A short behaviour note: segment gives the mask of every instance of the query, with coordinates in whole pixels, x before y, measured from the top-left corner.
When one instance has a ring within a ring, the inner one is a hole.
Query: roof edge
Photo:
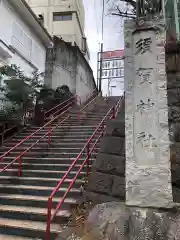
[[[20,7],[24,8],[23,7],[27,9],[27,13],[23,13],[26,15],[28,14],[34,19],[34,23],[32,20],[32,26],[36,24],[37,30],[36,29],[35,33],[41,40],[46,46],[47,47],[52,47],[53,41],[52,37],[51,36],[45,27],[41,24],[36,15],[25,0],[20,0],[16,1],[12,0],[8,0],[9,3],[15,8],[19,9]],[[27,20],[26,21],[27,23]]]

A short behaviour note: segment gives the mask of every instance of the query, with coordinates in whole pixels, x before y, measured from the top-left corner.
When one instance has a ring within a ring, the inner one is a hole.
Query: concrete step
[[[54,140],[56,139],[51,139],[51,146],[52,144],[58,146],[60,148],[64,148],[64,147],[68,149],[69,148],[75,148],[73,147],[77,146],[77,148],[82,148],[85,144],[88,141],[84,142],[80,142],[76,140],[76,142],[71,141],[67,143],[65,142],[61,142],[60,139]],[[14,146],[17,142],[17,140],[11,140],[11,142],[9,142],[3,147],[10,147]],[[23,142],[23,146],[34,144],[33,143],[37,140],[31,139],[29,140],[27,140],[24,144]],[[48,140],[47,139],[43,139],[37,144],[39,145],[43,145],[47,144]]]
[[[72,116],[66,120],[65,119],[65,123],[67,123],[72,122],[77,123],[79,122],[79,118],[82,117],[81,121],[91,120],[89,121],[91,121],[100,119],[97,117],[101,117],[104,115],[102,114],[97,115],[99,116],[93,115],[84,114],[84,118],[83,119],[83,114],[81,115],[73,117],[74,116]],[[62,120],[58,120],[57,122],[61,122],[63,119]],[[53,121],[52,125],[54,123]],[[55,121],[56,123],[56,120]]]
[[[38,143],[31,148],[29,152],[32,151],[44,152],[45,151],[47,152],[53,150],[53,152],[55,151],[60,152],[64,152],[65,149],[76,149],[76,145],[78,149],[84,147],[87,142],[89,138],[87,138],[84,142],[82,141],[79,142],[77,138],[75,141],[68,142],[64,142],[60,140],[51,140],[50,145],[48,145],[48,141],[43,141]],[[31,141],[33,142],[26,142],[23,144],[19,146],[12,149],[10,153],[15,151],[17,152],[25,150],[29,147],[35,143],[35,141]],[[8,143],[2,147],[0,149],[0,155],[1,153],[2,152],[6,152],[15,146],[17,143],[13,142],[15,143]],[[96,137],[91,143],[92,146],[94,141],[94,140],[98,139]],[[72,144],[72,146],[69,145]],[[77,144],[75,145],[76,142]],[[99,146],[99,143],[98,144]]]
[[[69,133],[60,135],[56,133],[55,135],[54,132],[51,136],[51,139],[54,140],[66,141],[67,142],[76,140],[77,142],[77,138],[82,141],[82,140],[86,139],[87,140],[93,133],[94,132],[89,132],[89,134],[81,134],[83,133],[79,134],[77,133],[73,134]],[[26,136],[20,135],[15,137],[10,141],[14,140],[13,141],[15,140],[20,142],[21,141],[27,137],[28,135]],[[43,136],[43,133],[42,135],[38,135],[34,136],[33,137],[29,139],[30,141],[30,139],[35,141],[39,139],[39,138]],[[101,133],[99,132],[98,132],[99,134]],[[47,140],[47,137],[46,138]]]
[[[22,237],[12,236],[8,235],[0,234],[0,240],[37,240],[37,238],[30,238]]]
[[[63,138],[67,139],[68,137],[69,135],[69,137],[74,136],[74,138],[77,137],[85,137],[83,136],[87,137],[90,136],[95,132],[91,130],[89,131],[84,132],[86,131],[81,132],[83,131],[77,132],[79,131],[75,132],[70,131],[66,132],[52,132],[51,137],[54,138],[60,138],[64,139]],[[18,139],[18,138],[22,140],[23,139],[29,136],[29,134],[24,134],[24,133],[22,134],[17,136],[12,139]],[[46,134],[45,133],[44,131],[43,135],[41,132],[41,134],[39,133],[35,135],[32,137],[30,138],[32,139],[36,139],[41,137]],[[99,130],[96,134],[97,135],[99,133],[101,132]]]
[[[52,136],[57,137],[66,137],[67,135],[72,136],[88,136],[93,134],[96,129],[91,129],[88,131],[82,131],[84,130],[74,131],[69,130],[67,131],[54,131],[52,132]],[[49,131],[44,131],[40,132],[36,134],[32,137],[30,138],[36,138],[44,136]],[[30,136],[32,134],[30,133],[24,133],[24,132],[20,134],[13,138],[14,139],[15,137],[15,139],[19,136],[21,138],[26,138]]]
[[[41,170],[23,170],[22,173],[22,177],[38,177],[36,176],[43,178],[59,178],[59,179],[63,177],[66,172],[67,171],[57,171]],[[7,169],[6,171],[1,173],[1,176],[17,176],[18,172],[16,169]],[[70,179],[74,177],[75,176],[77,172],[75,171],[73,171],[69,173],[69,177]],[[83,173],[82,171],[79,178],[86,176],[86,173],[84,169]]]
[[[64,129],[53,131],[52,134],[54,136],[63,136],[69,133],[71,135],[78,135],[76,136],[87,135],[91,134],[97,129],[95,128],[93,129],[86,129],[88,130],[80,129],[76,129],[77,131],[69,129],[67,130],[62,130]],[[35,134],[34,136],[42,136],[46,134],[49,130],[48,128],[47,130],[43,130]],[[23,132],[18,136],[22,136],[27,137],[33,133],[34,133],[34,131],[32,132]]]
[[[90,123],[92,122],[83,123],[81,120],[78,120],[78,122],[72,123],[66,123],[60,124],[58,127],[57,124],[57,123],[53,125],[52,123],[51,126],[57,126],[57,127],[62,128],[62,127],[65,128],[71,128],[69,127],[74,128],[81,128],[86,127],[86,128],[91,125],[91,127],[95,127],[96,126],[96,122],[94,123],[95,122]],[[39,129],[41,127],[37,126],[38,127],[34,126],[29,130],[34,131],[35,131]],[[47,129],[50,127],[46,127],[43,129]]]
[[[91,137],[93,133],[86,134],[86,135],[81,134],[81,135],[76,134],[72,134],[68,133],[69,134],[65,134],[61,136],[62,135],[53,135],[51,136],[51,140],[54,141],[58,140],[60,142],[72,142],[76,141],[77,143],[77,139],[81,141],[80,142],[84,141],[88,142],[86,141]],[[13,138],[13,139],[9,141],[10,142],[12,141],[14,144],[15,145],[20,142],[27,137],[22,136],[19,136],[15,138]],[[34,136],[34,137],[28,140],[29,142],[34,141],[34,142],[38,140],[41,136]],[[47,141],[48,137],[47,135],[45,138],[44,136],[44,138],[40,140],[40,142]],[[100,132],[97,132],[93,140],[99,136]],[[6,147],[8,144],[9,143],[7,141],[5,144]],[[20,145],[23,146],[23,145],[24,144]]]
[[[45,239],[46,222],[33,221],[29,220],[29,221],[13,219],[9,218],[2,218],[1,216],[0,221],[0,234],[8,235],[12,236],[24,237],[32,239],[34,238],[37,239]],[[52,240],[55,239],[59,232],[60,233],[62,231],[62,227],[58,224],[53,223],[51,226]]]
[[[83,125],[75,126],[71,126],[71,127],[73,130],[76,129],[93,129],[97,127],[98,126],[93,124],[89,124],[87,125]],[[39,129],[39,126],[35,127],[37,126],[30,128],[32,129],[27,129],[26,132],[29,131],[35,130],[34,131]],[[66,124],[67,125],[63,125],[63,128],[67,129],[71,128],[70,127],[70,126]],[[40,131],[44,130],[48,130],[49,128],[50,127],[46,127],[44,128]],[[62,129],[62,125],[61,127],[58,127]]]
[[[53,158],[50,156],[48,157],[35,157],[37,158],[33,157],[34,158],[30,157],[23,157],[23,162],[26,163],[33,163],[31,164],[35,163],[40,164],[38,163],[43,162],[43,164],[67,164],[71,165],[72,163],[75,158],[75,157],[70,158],[69,156],[69,158],[67,157],[68,158],[62,157],[64,158],[54,157]],[[4,157],[3,162],[7,164],[11,159],[12,161],[12,157]],[[83,157],[78,160],[78,164],[82,164],[85,159],[85,157],[84,159]],[[96,158],[94,157],[92,158],[91,156],[90,161],[93,162],[94,162]]]
[[[30,195],[14,194],[0,194],[0,204],[3,205],[9,205],[30,207],[47,208],[47,203],[48,197]],[[73,198],[66,198],[62,206],[62,209],[69,209],[77,204],[77,200]],[[54,200],[53,201],[52,208],[56,208],[57,205],[61,199],[62,198],[56,197],[52,199]]]
[[[49,178],[31,177],[27,177],[5,176],[1,176],[0,174],[0,183],[5,185],[12,184],[19,185],[17,184],[24,185],[42,186],[52,187],[56,187],[60,180],[59,178]],[[79,188],[84,181],[78,178],[74,184],[75,189],[76,188]],[[73,180],[69,179],[66,179],[64,183],[63,182],[63,187],[69,187],[70,182]]]
[[[59,153],[66,152],[74,152],[78,154],[82,149],[85,145],[87,141],[85,142],[79,143],[75,144],[75,143],[70,144],[54,142],[51,142],[50,146],[51,150],[55,152],[55,151]],[[40,153],[49,152],[48,147],[48,143],[44,142],[42,142],[34,146],[37,146],[37,148],[31,149],[28,151],[26,152],[37,151],[38,148],[40,148],[42,149],[38,152]],[[33,145],[34,142],[30,143],[25,143],[23,147],[24,148],[14,149],[10,152],[16,152],[14,151],[20,152],[24,151]],[[5,150],[5,147],[3,152],[0,148],[0,154],[6,152],[11,149],[14,145],[12,144],[8,144],[8,147],[7,145]],[[97,147],[99,147],[98,145]]]
[[[67,151],[67,149],[63,151],[62,151],[59,149],[52,149],[51,147],[50,151],[48,151],[41,149],[41,151],[38,149],[34,149],[29,152],[26,153],[23,158],[26,157],[32,157],[32,158],[36,157],[41,159],[47,157],[45,158],[53,159],[67,158],[76,158],[79,152],[75,151]],[[8,154],[8,157],[4,157],[4,159],[12,158],[13,157],[17,157],[20,153],[21,151],[17,150],[19,151],[15,150],[17,151],[12,151],[12,152]],[[95,152],[92,153],[92,156],[96,156],[99,151],[99,149],[95,149]],[[6,151],[0,151],[0,155],[1,155]],[[60,152],[55,152],[58,151]]]
[[[34,148],[29,151],[24,155],[27,156],[34,154],[34,152],[36,152],[36,156],[40,155],[40,153],[49,154],[49,155],[52,154],[52,156],[59,154],[63,154],[63,155],[67,154],[74,153],[76,157],[80,151],[81,151],[85,144],[80,145],[76,147],[62,147],[62,145],[55,144],[57,145],[53,149],[52,144],[50,150],[51,151],[49,151],[45,149],[41,148],[41,146],[44,147],[46,146],[46,144],[42,144],[38,147],[40,148]],[[27,144],[26,143],[27,147],[20,149],[16,149],[12,150],[12,152],[8,154],[8,156],[12,156],[12,154],[16,153],[15,156],[18,156],[18,154],[27,149],[30,146]],[[1,155],[9,150],[12,146],[9,146],[7,149],[7,150],[2,151],[0,148],[0,155]],[[97,152],[99,151],[99,147],[96,147],[95,150]],[[59,145],[59,148],[56,147],[58,147]]]
[[[35,221],[46,222],[47,212],[47,208],[30,207],[22,206],[3,205],[1,205],[0,208],[1,217],[6,218],[10,218],[16,220],[23,220],[27,221],[28,220]],[[66,210],[60,210],[57,214],[54,220],[54,222],[56,222],[60,224],[67,223],[67,222],[71,215],[70,211]],[[54,210],[53,208],[52,213],[53,215]]]
[[[65,124],[74,123],[78,124],[80,122],[78,121],[84,122],[88,121],[91,122],[96,121],[100,121],[98,120],[104,117],[101,115],[96,116],[92,116],[84,115],[84,118],[83,115],[82,115],[80,116],[79,116],[75,118],[70,118],[63,123],[62,125]],[[55,124],[54,122],[51,124]]]
[[[71,140],[71,141],[75,139],[88,139],[94,132],[81,133],[77,133],[67,132],[69,133],[60,134],[56,133],[52,133],[51,138],[53,140],[60,139],[58,140],[63,140],[63,139],[67,140]],[[7,142],[5,142],[5,146],[6,145],[10,142],[17,143],[21,142],[21,141],[29,136],[29,135],[21,135],[17,136]],[[25,142],[30,141],[37,141],[40,137],[44,137],[41,140],[41,141],[46,140],[48,139],[48,135],[44,136],[44,134],[40,134],[29,138],[28,140],[25,140]],[[95,135],[96,136],[98,136],[101,132],[102,131],[98,131]]]
[[[34,148],[27,152],[26,153],[24,156],[29,156],[33,155],[35,156],[39,156],[39,155],[43,157],[44,156],[48,154],[49,155],[53,154],[52,155],[52,157],[53,157],[59,154],[59,158],[60,156],[61,158],[60,154],[65,155],[67,154],[68,156],[73,155],[75,157],[77,156],[80,151],[81,151],[84,146],[84,144],[81,146],[77,146],[77,148],[73,147],[67,147],[61,148],[63,147],[57,148],[52,148],[49,150],[43,149],[39,150],[39,148],[37,149]],[[28,144],[27,147],[23,149],[17,149],[11,150],[13,151],[9,153],[8,156],[16,156],[16,157],[23,151],[28,148]],[[1,149],[0,151],[0,155],[1,155],[9,150],[12,147],[8,148],[7,149],[7,150],[2,151]],[[99,151],[99,147],[98,147],[93,150],[97,152]],[[41,146],[43,146],[42,144]],[[44,145],[45,147],[45,144]]]
[[[78,121],[76,124],[73,120],[72,122],[68,122],[65,124],[60,124],[58,125],[57,123],[51,124],[52,127],[61,128],[68,126],[69,128],[72,127],[78,126],[79,128],[79,126],[90,125],[90,124],[95,126],[95,125],[100,123],[101,119],[102,118],[95,120],[78,120]]]
[[[48,163],[50,164],[44,164],[42,158],[41,162],[43,163],[28,163],[23,162],[22,165],[22,169],[25,170],[45,170],[54,171],[52,170],[59,171],[67,171],[69,169],[70,165],[71,164],[54,164]],[[73,168],[76,172],[77,171],[79,170],[81,166],[80,164],[76,164]],[[10,167],[13,169],[18,169],[19,163],[15,163]],[[0,162],[0,169],[3,169],[7,164],[8,163],[4,163]]]
[[[4,184],[0,184],[0,194],[9,194],[7,193],[14,194],[28,195],[41,196],[45,196],[48,198],[51,194],[54,189],[54,187],[40,186],[26,185],[22,185]],[[72,188],[70,192],[68,193],[68,197],[77,197],[81,196],[81,191],[80,189]],[[56,197],[63,197],[68,188],[63,187],[62,186],[56,194]]]

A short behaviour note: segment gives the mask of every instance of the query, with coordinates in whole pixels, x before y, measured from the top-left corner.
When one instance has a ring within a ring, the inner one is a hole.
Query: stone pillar
[[[132,38],[132,33],[135,28],[135,22],[131,20],[125,20],[124,25],[124,37],[125,43],[124,52],[125,56],[124,63],[124,86],[125,94],[130,86],[131,89],[132,82],[134,78],[134,74],[133,59],[133,54],[132,43],[133,45]]]
[[[165,26],[163,20],[157,18],[151,21],[140,21],[140,26],[136,27],[129,38],[130,43],[129,46],[132,50],[133,72],[133,78],[125,79],[128,83],[125,98],[125,108],[126,148],[126,204],[131,206],[150,207],[161,207],[165,208],[172,207],[173,200],[172,195],[170,159],[170,147],[168,121],[167,88],[167,81],[165,69],[165,51],[164,47],[165,31]],[[135,26],[134,22],[131,23]],[[127,39],[125,39],[127,45]]]

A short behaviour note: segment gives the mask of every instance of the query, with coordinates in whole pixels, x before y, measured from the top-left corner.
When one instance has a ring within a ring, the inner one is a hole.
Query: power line
[[[102,40],[101,45],[100,60],[100,69],[99,84],[99,92],[102,92],[102,64],[103,52],[103,48],[104,32],[104,20],[105,4],[105,0],[101,0],[103,1],[102,8],[102,27],[101,25],[102,29]]]
[[[102,41],[103,43],[104,35],[104,20],[105,6],[105,0],[101,0],[103,1],[102,10],[102,27],[101,25],[102,29]]]
[[[94,7],[95,11],[94,10],[96,24],[97,36],[99,36],[99,28],[98,25],[99,27],[98,23],[97,14],[98,16],[97,11],[97,9],[96,0],[94,0],[93,3],[94,3]]]

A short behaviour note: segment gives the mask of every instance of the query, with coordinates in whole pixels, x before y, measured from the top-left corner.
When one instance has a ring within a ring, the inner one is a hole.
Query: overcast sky
[[[93,69],[95,78],[96,78],[97,72],[97,53],[99,50],[99,44],[101,40],[101,19],[102,9],[102,0],[83,0],[84,2],[86,20],[86,24],[85,31],[88,42],[89,49],[90,51],[91,59],[90,63],[92,68]],[[108,6],[106,6],[104,26],[104,51],[108,50],[112,50],[121,49],[124,47],[123,26],[122,20],[116,17],[110,16],[108,13]],[[107,92],[107,81],[103,79],[103,89],[105,95]],[[113,89],[113,94],[117,96],[118,89],[122,88],[122,85],[118,84],[117,89]]]

